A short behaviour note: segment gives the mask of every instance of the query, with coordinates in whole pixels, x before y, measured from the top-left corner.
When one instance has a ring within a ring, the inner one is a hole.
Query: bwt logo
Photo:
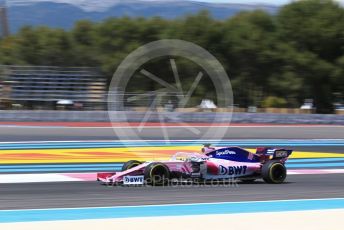
[[[219,168],[219,174],[222,175],[241,175],[246,174],[247,166],[231,166],[227,167],[220,165]]]
[[[144,182],[144,176],[125,176],[123,179],[123,183],[126,184],[143,184]]]
[[[219,156],[224,155],[235,155],[236,153],[236,152],[228,150],[224,150],[226,151],[218,151],[215,153]]]

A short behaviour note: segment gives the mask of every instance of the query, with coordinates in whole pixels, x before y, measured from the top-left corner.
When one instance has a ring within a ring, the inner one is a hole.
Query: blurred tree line
[[[110,79],[117,66],[131,51],[148,42],[160,39],[180,39],[193,42],[201,46],[218,58],[228,72],[233,87],[235,103],[241,107],[253,106],[274,107],[299,107],[307,97],[313,99],[318,112],[323,113],[333,112],[333,103],[342,101],[344,90],[344,9],[331,0],[306,0],[295,2],[285,6],[275,15],[271,15],[263,11],[243,12],[225,21],[214,20],[206,11],[174,20],[167,20],[160,18],[110,18],[100,23],[95,23],[88,21],[79,21],[71,31],[41,27],[24,27],[16,34],[0,41],[0,64],[37,65],[68,66],[100,66],[104,72]],[[166,67],[156,65],[157,70]],[[194,79],[194,75],[190,77],[190,83]]]

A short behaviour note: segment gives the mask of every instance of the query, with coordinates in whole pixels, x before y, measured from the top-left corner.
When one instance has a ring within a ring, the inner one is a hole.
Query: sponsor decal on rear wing
[[[290,154],[291,156],[292,150],[282,149],[268,149],[266,153],[273,156],[273,158],[285,158],[289,157]]]

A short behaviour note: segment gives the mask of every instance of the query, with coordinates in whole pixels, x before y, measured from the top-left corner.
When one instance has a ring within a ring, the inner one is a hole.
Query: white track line
[[[76,178],[70,176],[66,176],[62,174],[54,174],[48,173],[50,174],[0,174],[0,184],[5,183],[12,183],[10,184],[17,183],[29,183],[48,182],[67,182],[80,181],[84,181],[84,180]]]

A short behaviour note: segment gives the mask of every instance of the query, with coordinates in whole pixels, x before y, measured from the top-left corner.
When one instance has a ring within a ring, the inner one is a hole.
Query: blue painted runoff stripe
[[[47,172],[81,172],[81,171],[85,172],[104,171],[120,171],[124,163],[107,163],[73,164],[31,164],[4,165],[0,165],[0,173],[14,173]],[[340,167],[344,167],[344,157],[342,158],[319,158],[297,159],[289,159],[286,164],[288,168],[317,168]]]
[[[113,171],[121,171],[121,167],[103,167],[95,168],[97,167],[93,168],[55,168],[35,169],[0,169],[0,173],[21,173],[40,172],[90,172]]]
[[[317,163],[301,164],[286,164],[287,168],[317,168],[334,167],[344,167],[344,162],[335,162],[333,163]]]
[[[89,208],[49,209],[17,210],[4,210],[0,211],[0,223],[26,222],[41,221],[75,220],[99,219],[120,218],[145,217],[177,216],[196,215],[226,214],[247,213],[275,212],[296,211],[320,210],[335,209],[344,209],[344,198],[337,198],[333,199],[296,200],[268,201],[235,202],[217,203],[191,204],[169,205],[132,206]]]
[[[116,162],[112,163],[88,163],[84,164],[80,163],[72,164],[74,163],[60,164],[13,164],[15,165],[10,164],[6,164],[0,165],[0,170],[5,169],[42,169],[67,168],[84,168],[88,169],[97,168],[120,168],[124,165],[123,164],[122,162]],[[296,165],[294,166],[300,165],[298,166],[306,165],[308,165],[303,163],[320,163],[324,164],[329,163],[344,163],[344,157],[336,157],[332,158],[314,158],[294,159],[290,159],[287,161],[287,165]]]
[[[166,141],[158,141],[160,140],[152,141],[81,141],[42,142],[29,142],[7,143],[0,143],[0,150],[21,149],[47,149],[70,148],[102,148],[125,147],[133,147],[156,146],[174,146],[197,145],[201,145],[205,143],[210,143],[219,146],[239,145],[240,146],[291,146],[289,147],[298,146],[344,146],[344,140],[287,140],[262,139],[258,140],[223,140],[219,141],[209,140],[198,140],[180,141],[176,140]]]
[[[340,161],[344,161],[344,154],[343,157],[339,158],[341,157],[335,158],[310,158],[294,159],[288,159],[287,164],[298,163],[315,162],[327,162]]]
[[[31,169],[38,168],[62,168],[66,167],[66,168],[70,167],[77,168],[83,168],[102,167],[122,167],[123,165],[123,163],[119,163],[109,164],[103,163],[105,164],[99,163],[101,164],[41,164],[23,165],[19,164],[15,165],[0,165],[0,169],[13,169],[20,168],[24,169],[27,168]]]
[[[80,163],[68,163],[62,164],[64,163],[52,164],[13,164],[15,165],[10,164],[6,164],[0,165],[0,169],[18,169],[18,168],[22,169],[49,168],[83,168],[104,167],[113,167],[118,168],[123,166],[123,162],[116,162],[112,163]],[[290,164],[301,165],[298,163],[307,163],[320,162],[324,163],[329,162],[339,162],[344,161],[344,156],[341,158],[313,158],[293,159],[289,159],[286,164]]]

